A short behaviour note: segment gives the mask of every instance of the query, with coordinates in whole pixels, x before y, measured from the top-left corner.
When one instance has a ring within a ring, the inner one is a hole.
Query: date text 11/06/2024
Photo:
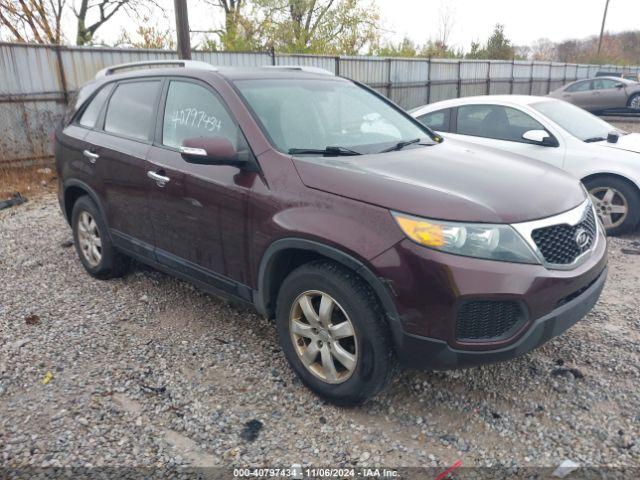
[[[278,477],[296,479],[310,478],[314,479],[319,478],[398,478],[398,471],[393,469],[379,468],[321,468],[303,467],[296,464],[290,468],[237,468],[233,470],[233,474],[234,478],[276,478]]]

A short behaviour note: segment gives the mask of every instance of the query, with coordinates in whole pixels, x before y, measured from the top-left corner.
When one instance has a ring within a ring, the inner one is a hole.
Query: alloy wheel
[[[349,317],[339,303],[333,298],[324,292],[313,290],[304,292],[296,298],[291,309],[289,321],[289,328],[295,351],[305,368],[315,376],[327,383],[336,384],[345,382],[355,371],[358,361],[358,350],[355,329]]]
[[[79,216],[78,221],[78,242],[83,256],[87,262],[92,267],[96,267],[100,262],[102,258],[102,243],[99,230],[96,222],[92,215],[86,211],[82,211]]]
[[[630,105],[629,103],[630,108],[635,109],[640,109],[640,95],[635,95],[631,100]]]
[[[614,188],[610,187],[596,187],[589,191],[592,198],[596,211],[604,226],[607,230],[618,227],[623,224],[627,217],[629,208],[627,200],[623,194]]]

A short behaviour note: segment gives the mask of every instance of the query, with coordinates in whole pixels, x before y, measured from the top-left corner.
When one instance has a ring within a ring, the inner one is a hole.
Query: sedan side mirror
[[[241,167],[248,161],[245,159],[241,159],[233,144],[226,138],[222,137],[197,137],[183,140],[183,146],[179,149],[184,160],[190,163],[210,165],[231,165]]]
[[[622,89],[624,86],[625,85],[621,83],[617,83],[616,85],[615,83],[615,88],[620,89]]]
[[[541,146],[557,147],[558,143],[556,139],[550,135],[547,131],[543,130],[530,130],[523,133],[522,138],[527,141]]]

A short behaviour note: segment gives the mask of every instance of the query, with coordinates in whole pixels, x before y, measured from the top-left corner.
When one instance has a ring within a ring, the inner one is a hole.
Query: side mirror
[[[547,131],[543,130],[530,130],[523,133],[522,138],[532,143],[542,146],[557,147],[558,143],[556,139],[551,136]]]
[[[615,83],[615,88],[620,89],[622,89],[624,86],[625,85],[621,83],[617,83],[616,85]]]
[[[616,131],[612,131],[608,133],[607,137],[607,141],[608,143],[612,143],[614,144],[618,142],[620,134]]]
[[[230,165],[242,167],[247,161],[246,159],[241,159],[233,144],[226,138],[222,137],[200,137],[196,138],[184,139],[182,148],[180,147],[181,154],[184,160],[190,163],[210,165]]]

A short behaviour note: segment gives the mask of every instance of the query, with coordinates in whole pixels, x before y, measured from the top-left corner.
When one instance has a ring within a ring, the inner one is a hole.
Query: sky
[[[504,24],[507,37],[516,45],[529,45],[541,38],[547,38],[553,41],[560,41],[571,38],[582,38],[599,33],[605,0],[407,0],[361,0],[365,2],[375,1],[379,8],[385,38],[398,42],[406,36],[418,43],[423,43],[431,38],[436,39],[438,35],[441,11],[449,9],[453,27],[449,39],[449,45],[468,50],[472,41],[484,41],[490,34],[496,22]],[[606,31],[615,32],[640,29],[640,0],[610,0]],[[192,30],[210,30],[222,26],[223,12],[203,7],[199,0],[189,0],[190,26]],[[135,22],[124,15],[119,15],[117,19],[107,24],[99,30],[99,37],[109,43],[115,42],[123,29],[135,29]],[[173,28],[173,0],[158,0],[162,4],[167,4],[167,18],[158,18],[157,23],[163,28]],[[74,27],[73,22],[65,29],[69,40],[73,41]]]
[[[529,45],[541,38],[548,38],[553,41],[560,41],[571,38],[580,38],[599,34],[605,4],[604,0],[451,0],[378,0],[381,16],[384,20],[385,28],[393,31],[393,39],[398,40],[406,36],[421,44],[431,36],[435,39],[438,31],[439,10],[449,8],[454,21],[449,43],[459,47],[469,48],[472,41],[484,40],[488,37],[496,23],[504,23],[506,36],[511,39],[515,45]],[[606,31],[615,32],[640,29],[640,0],[610,0],[606,26]]]

